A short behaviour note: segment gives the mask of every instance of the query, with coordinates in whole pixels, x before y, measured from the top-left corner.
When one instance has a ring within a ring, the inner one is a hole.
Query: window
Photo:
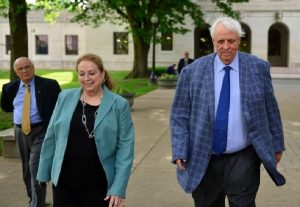
[[[6,50],[6,54],[9,55],[11,51],[11,36],[10,35],[6,35],[5,38],[5,44]]]
[[[173,34],[170,32],[164,32],[166,33],[162,33],[161,36],[161,50],[164,51],[172,51],[173,49]]]
[[[65,54],[68,55],[78,55],[78,35],[65,35]]]
[[[114,32],[114,54],[128,54],[128,33],[126,32]]]
[[[272,29],[272,27],[269,31],[268,48],[268,55],[271,56],[280,56],[281,54],[281,32],[276,29]]]
[[[48,35],[37,35],[35,36],[36,42],[36,54],[39,55],[47,55],[48,53]]]

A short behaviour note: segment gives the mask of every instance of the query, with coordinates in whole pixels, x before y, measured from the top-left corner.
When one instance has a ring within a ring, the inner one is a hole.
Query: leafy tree
[[[52,19],[58,16],[60,11],[66,10],[74,14],[73,21],[87,25],[98,27],[105,22],[109,22],[113,24],[119,24],[128,25],[127,30],[132,34],[134,49],[134,61],[133,68],[129,76],[132,77],[143,77],[148,75],[148,55],[150,47],[153,26],[151,22],[151,16],[156,15],[159,21],[155,26],[159,32],[170,32],[184,34],[189,30],[185,27],[185,22],[187,17],[190,17],[196,26],[202,26],[204,22],[202,16],[202,12],[200,6],[192,0],[37,0],[36,7],[37,9],[41,8],[46,10],[46,19]],[[213,2],[225,13],[230,16],[237,17],[237,14],[231,10],[232,3],[239,2],[244,2],[249,0],[210,0]],[[26,0],[9,0],[9,2],[13,2],[14,5],[23,4]],[[26,36],[27,34],[27,25],[26,27]]]
[[[8,0],[0,0],[0,16],[7,18],[8,16]]]
[[[23,56],[28,56],[28,43],[27,20],[27,5],[26,0],[1,0],[0,3],[0,16],[7,17],[9,18],[10,31],[11,43],[11,49],[10,60],[11,58],[10,67],[10,79],[13,80],[17,78],[13,68],[13,63],[16,58]]]

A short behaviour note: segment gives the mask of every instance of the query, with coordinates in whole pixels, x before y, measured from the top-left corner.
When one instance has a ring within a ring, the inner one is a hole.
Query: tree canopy
[[[186,24],[187,17],[193,20],[194,25],[200,27],[204,24],[203,13],[199,4],[194,0],[37,0],[34,6],[35,9],[45,9],[45,18],[48,20],[55,20],[59,15],[61,11],[67,11],[73,14],[71,21],[81,24],[88,25],[95,27],[99,27],[102,23],[109,22],[113,24],[126,25],[126,29],[132,34],[134,49],[134,53],[133,68],[130,74],[131,77],[142,77],[148,75],[148,56],[153,28],[155,26],[158,32],[170,32],[179,34],[183,34],[189,31]],[[237,17],[237,13],[232,10],[232,3],[249,1],[247,0],[211,0],[220,10],[229,16]],[[151,17],[154,15],[158,17],[158,22],[154,25],[151,22]],[[2,0],[0,6],[0,10],[7,5],[8,0]],[[161,40],[157,38],[157,43]]]
[[[153,24],[151,22],[151,17],[154,15],[158,17],[158,21],[155,26],[158,32],[169,32],[183,34],[189,31],[186,25],[186,20],[188,17],[192,19],[195,25],[200,27],[204,24],[203,17],[203,13],[199,4],[195,3],[198,1],[186,0],[95,0],[91,1],[85,0],[77,0],[73,1],[63,0],[38,0],[36,4],[37,8],[42,8],[46,10],[46,19],[54,19],[59,15],[59,11],[66,10],[74,14],[72,20],[81,24],[88,25],[95,27],[99,27],[102,23],[107,22],[114,24],[127,25],[127,30],[132,33],[134,48],[134,60],[133,68],[130,74],[131,77],[140,77],[148,75],[148,55],[150,47]],[[220,10],[228,15],[228,16],[237,17],[237,13],[232,10],[232,3],[239,2],[244,2],[248,0],[212,0]]]

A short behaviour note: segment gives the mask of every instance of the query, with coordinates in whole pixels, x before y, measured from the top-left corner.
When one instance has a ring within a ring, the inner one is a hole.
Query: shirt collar
[[[31,87],[34,83],[34,76],[29,83],[30,86],[31,84]],[[19,81],[21,82],[20,87],[21,87],[25,86],[25,83],[21,80]]]
[[[228,66],[229,66],[233,69],[231,70],[238,72],[239,70],[239,66],[238,68],[239,62],[238,53],[237,51],[236,55],[233,60]],[[226,65],[221,61],[218,55],[216,55],[216,57],[215,62],[218,70],[216,71],[221,72]]]

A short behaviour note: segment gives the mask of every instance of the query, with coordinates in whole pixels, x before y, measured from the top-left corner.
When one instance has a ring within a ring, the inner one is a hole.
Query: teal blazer
[[[126,190],[134,157],[134,128],[131,116],[130,106],[127,100],[103,87],[104,95],[98,111],[94,126],[95,141],[99,157],[104,169],[108,183],[108,195],[125,197]],[[41,182],[46,182],[51,181],[55,186],[57,185],[63,162],[63,160],[66,149],[70,126],[71,119],[83,89],[81,88],[63,90],[60,94],[48,127],[42,147],[41,152],[37,176],[37,180]]]

